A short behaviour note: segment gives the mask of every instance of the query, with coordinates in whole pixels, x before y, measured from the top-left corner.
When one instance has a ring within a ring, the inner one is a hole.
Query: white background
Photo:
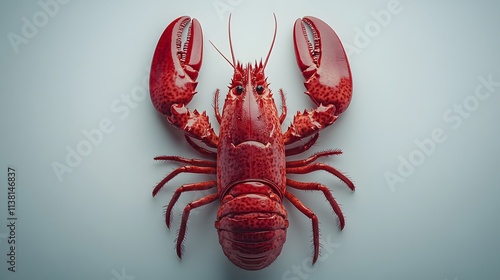
[[[408,0],[346,1],[252,1],[238,0],[194,1],[61,1],[48,12],[42,6],[50,0],[33,1],[3,1],[0,5],[0,94],[0,142],[0,279],[9,279],[267,279],[500,279],[500,228],[498,216],[500,206],[499,139],[500,72],[499,5],[492,1],[412,1]],[[295,19],[307,15],[320,17],[335,29],[348,51],[355,86],[352,103],[335,125],[325,130],[311,152],[334,148],[343,149],[344,155],[324,160],[352,177],[357,189],[353,194],[340,181],[323,172],[293,178],[303,181],[319,181],[329,186],[347,217],[346,229],[339,233],[336,219],[321,193],[293,192],[316,212],[321,222],[322,256],[314,267],[309,266],[312,253],[310,221],[286,202],[290,223],[287,240],[280,257],[268,268],[252,273],[235,267],[222,253],[214,226],[217,203],[192,213],[182,261],[176,257],[174,243],[183,205],[207,193],[183,195],[175,209],[172,230],[165,228],[162,213],[175,188],[185,183],[210,179],[202,175],[179,175],[155,198],[150,197],[153,186],[177,165],[152,161],[155,155],[200,156],[183,140],[182,133],[169,126],[153,108],[144,84],[158,38],[170,21],[181,15],[196,17],[202,24],[205,41],[203,66],[199,76],[198,93],[188,107],[207,111],[213,121],[212,99],[216,87],[225,93],[233,71],[207,41],[211,40],[228,56],[227,23],[229,12],[233,12],[233,40],[236,57],[245,63],[266,56],[273,35],[273,11],[279,20],[276,44],[266,70],[273,91],[285,89],[289,111],[286,127],[296,111],[314,106],[303,93],[302,77],[295,65],[291,30]],[[8,272],[7,179],[7,167],[16,168],[16,273]],[[71,168],[66,161],[69,151],[88,141],[83,132],[98,129],[101,122],[110,124],[110,130]],[[53,167],[57,162],[72,170],[58,176]],[[442,134],[438,142],[430,140],[435,129]],[[481,79],[495,82],[489,89],[481,84]],[[422,149],[416,143],[427,143]]]

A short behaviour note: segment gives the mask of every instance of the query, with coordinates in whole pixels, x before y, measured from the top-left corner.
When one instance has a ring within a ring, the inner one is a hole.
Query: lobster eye
[[[244,89],[243,86],[239,85],[235,87],[235,92],[237,95],[241,95],[242,94]]]
[[[264,87],[261,85],[257,85],[256,88],[256,90],[258,94],[262,94],[264,90]]]

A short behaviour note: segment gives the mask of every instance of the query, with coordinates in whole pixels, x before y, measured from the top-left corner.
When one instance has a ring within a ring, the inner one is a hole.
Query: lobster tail
[[[286,232],[288,223],[286,211],[281,202],[281,198],[272,191],[269,187],[264,184],[255,182],[244,182],[233,187],[229,194],[224,197],[222,204],[218,212],[215,226],[218,230],[219,240],[225,254],[235,265],[248,270],[258,270],[268,266],[278,257],[286,240]],[[268,193],[242,193],[235,195],[234,190],[241,189],[248,189],[249,184],[253,186],[261,184],[260,190]]]
[[[258,270],[268,266],[278,257],[286,240],[286,228],[287,222],[282,216],[258,213],[239,215],[232,217],[224,217],[220,222],[218,231],[220,243],[226,256],[236,265],[248,270]],[[250,223],[259,223],[262,225],[273,224],[274,228],[272,227],[253,228],[248,231],[240,231],[238,228],[244,224]]]

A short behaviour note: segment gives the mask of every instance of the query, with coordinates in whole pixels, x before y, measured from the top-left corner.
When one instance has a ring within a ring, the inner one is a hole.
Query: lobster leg
[[[303,138],[314,134],[333,123],[337,118],[348,106],[350,102],[352,94],[352,80],[348,60],[341,42],[333,29],[320,19],[308,16],[301,19],[297,19],[295,23],[293,32],[295,53],[298,65],[305,79],[304,85],[307,91],[305,92],[318,107],[312,110],[297,113],[294,118],[293,122],[284,135],[285,146]],[[315,42],[311,43],[307,37],[305,24],[310,27]]]
[[[165,184],[176,176],[181,173],[188,173],[209,174],[216,174],[216,168],[212,167],[194,166],[183,166],[176,169],[169,174],[161,181],[157,184],[152,193],[153,197],[161,190]]]
[[[168,228],[170,228],[171,218],[171,213],[174,206],[177,201],[182,193],[184,192],[191,191],[199,191],[206,190],[217,187],[217,182],[215,181],[205,181],[207,182],[202,182],[191,184],[187,184],[183,185],[176,190],[169,203],[166,210],[165,215],[165,221]]]
[[[293,161],[289,161],[285,164],[287,168],[294,167],[300,167],[308,165],[318,159],[318,158],[333,155],[337,155],[343,153],[339,150],[330,150],[328,151],[318,152],[307,158],[302,160]]]
[[[304,174],[309,173],[320,170],[324,170],[337,177],[341,180],[353,191],[355,190],[355,187],[351,180],[350,180],[343,174],[339,171],[333,167],[323,163],[316,163],[312,164],[298,167],[288,167],[286,168],[286,172],[292,174]]]
[[[305,151],[306,151],[312,147],[316,142],[320,134],[316,133],[305,143],[301,145],[292,148],[286,149],[285,153],[287,155],[285,156],[290,156],[302,153]]]
[[[218,139],[210,124],[208,117],[205,112],[199,113],[195,110],[191,111],[185,107],[191,100],[194,95],[197,84],[196,79],[202,63],[203,40],[201,26],[198,21],[187,16],[183,16],[178,18],[169,24],[161,36],[157,45],[153,58],[150,77],[150,94],[152,102],[157,111],[166,116],[169,122],[176,127],[184,131],[187,135],[200,140],[211,147],[217,147]],[[181,37],[184,29],[191,20],[191,25],[188,31],[186,43],[181,47]]]
[[[209,150],[202,147],[193,141],[191,137],[187,135],[185,135],[185,138],[188,143],[189,144],[196,150],[202,154],[209,156],[215,159],[216,159],[217,153],[214,151]]]
[[[318,219],[314,212],[304,205],[297,197],[290,193],[291,192],[286,191],[285,193],[285,197],[300,211],[310,219],[311,219],[312,224],[313,236],[313,241],[314,251],[312,263],[314,264],[317,260],[319,255],[319,226]]]
[[[177,242],[176,248],[178,257],[181,258],[182,254],[182,243],[185,238],[187,227],[187,222],[189,217],[190,211],[194,209],[216,201],[219,197],[217,193],[214,193],[201,198],[186,205],[183,212],[182,217],[181,225],[179,231],[179,233],[177,238]]]
[[[286,184],[291,187],[296,189],[305,190],[311,190],[322,191],[324,195],[330,204],[336,215],[338,216],[340,225],[340,230],[344,229],[345,223],[345,219],[339,206],[332,194],[330,190],[325,186],[321,184],[317,183],[310,183],[300,182],[289,179],[287,179]]]
[[[196,159],[191,159],[185,158],[178,156],[159,156],[154,158],[154,160],[172,161],[190,164],[197,166],[206,167],[216,167],[216,162],[206,160]]]

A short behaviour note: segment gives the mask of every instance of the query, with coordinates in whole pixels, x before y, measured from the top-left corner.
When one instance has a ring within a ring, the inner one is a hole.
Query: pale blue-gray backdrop
[[[500,176],[499,167],[500,43],[498,34],[500,6],[494,1],[435,1],[387,0],[365,1],[260,1],[232,0],[188,1],[121,1],[29,0],[0,2],[0,132],[0,279],[90,279],[94,280],[207,279],[500,279],[500,239]],[[286,246],[274,264],[259,272],[247,272],[234,267],[222,253],[213,224],[218,205],[209,205],[192,214],[182,262],[175,255],[174,242],[184,204],[207,193],[183,195],[174,211],[173,228],[167,231],[161,215],[175,188],[184,183],[205,180],[211,176],[183,175],[173,180],[154,200],[150,190],[177,165],[154,162],[152,157],[163,154],[201,157],[156,113],[149,100],[147,84],[148,71],[157,40],[168,23],[182,14],[196,17],[203,26],[205,42],[203,66],[199,76],[198,93],[188,107],[207,111],[213,121],[212,98],[216,87],[225,95],[233,70],[208,43],[210,39],[228,56],[227,25],[229,13],[233,14],[232,26],[235,55],[244,63],[266,56],[273,33],[273,12],[279,21],[276,43],[266,70],[273,91],[284,88],[290,112],[284,124],[288,125],[296,111],[313,106],[303,93],[302,78],[295,64],[291,30],[295,18],[314,14],[335,28],[348,53],[354,80],[354,95],[350,106],[335,125],[324,131],[311,152],[329,149],[343,149],[344,155],[324,160],[352,177],[358,189],[352,194],[340,181],[323,172],[293,177],[298,180],[323,182],[332,190],[347,217],[345,231],[338,232],[337,221],[321,193],[293,192],[319,215],[323,255],[315,266],[311,267],[311,222],[287,202],[290,222]],[[7,168],[16,169],[16,228],[11,239],[7,212]],[[15,272],[9,271],[10,241],[15,237]]]

